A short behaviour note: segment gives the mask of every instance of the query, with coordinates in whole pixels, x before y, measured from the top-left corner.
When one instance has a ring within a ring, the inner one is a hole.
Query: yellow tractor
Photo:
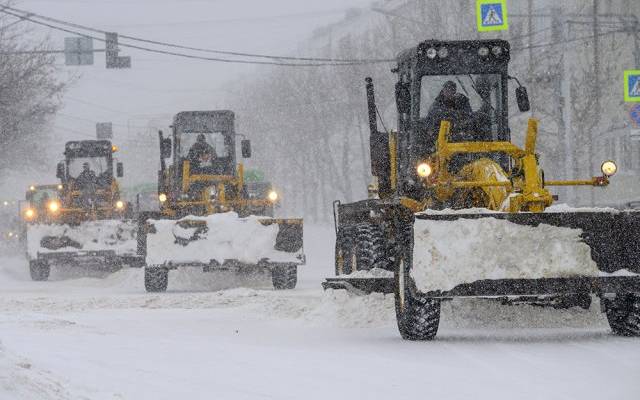
[[[547,179],[540,165],[536,147],[538,121],[529,119],[523,148],[511,143],[507,109],[509,81],[518,80],[507,75],[511,46],[504,40],[458,41],[428,40],[400,54],[397,67],[396,100],[398,115],[398,132],[378,132],[373,82],[368,77],[366,87],[369,113],[372,174],[376,179],[370,199],[350,204],[335,203],[336,233],[336,275],[322,284],[326,288],[344,288],[365,292],[380,291],[395,294],[397,322],[402,337],[411,340],[433,340],[438,330],[441,302],[459,297],[497,298],[508,304],[536,304],[562,308],[578,306],[590,308],[592,295],[598,296],[614,334],[640,336],[640,249],[631,238],[640,235],[640,216],[638,212],[590,208],[575,209],[565,205],[552,206],[556,197],[549,189],[559,186],[606,187],[617,168],[613,161],[605,161],[601,167],[602,175],[583,180],[564,181]],[[524,112],[530,108],[526,89],[518,83],[516,98],[519,111]]]
[[[129,205],[121,199],[117,178],[123,177],[123,165],[115,161],[113,155],[118,149],[106,140],[68,141],[65,146],[64,160],[57,165],[57,176],[61,181],[55,185],[31,186],[26,195],[29,205],[22,213],[27,223],[27,253],[32,280],[48,280],[51,265],[58,264],[94,267],[103,270],[114,271],[125,265],[139,267],[141,260],[137,255],[137,224],[131,218]]]
[[[242,273],[252,270],[265,270],[271,273],[273,285],[277,289],[293,289],[297,282],[297,266],[304,264],[302,219],[277,219],[271,217],[273,207],[278,201],[278,194],[272,190],[265,196],[253,197],[244,181],[243,163],[236,164],[236,149],[235,116],[231,110],[179,112],[173,119],[173,138],[165,138],[160,131],[160,170],[158,174],[158,196],[160,203],[160,213],[141,213],[138,254],[146,259],[145,276],[145,290],[152,292],[165,291],[168,286],[168,271],[180,267],[200,267],[203,271],[230,270]],[[251,143],[246,139],[240,141],[242,158],[251,157]],[[165,161],[171,157],[171,165]]]

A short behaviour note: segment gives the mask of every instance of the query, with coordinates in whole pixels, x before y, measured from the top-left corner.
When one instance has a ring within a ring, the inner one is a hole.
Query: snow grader
[[[395,87],[398,131],[379,132],[373,84],[370,78],[365,81],[369,114],[371,167],[375,182],[369,199],[349,204],[334,203],[336,226],[335,276],[323,283],[324,288],[343,288],[366,293],[376,291],[394,293],[398,328],[403,338],[410,340],[431,340],[438,334],[441,301],[462,297],[499,299],[506,304],[531,304],[551,306],[555,308],[590,307],[592,296],[597,296],[614,334],[640,336],[640,247],[635,239],[640,235],[640,216],[639,212],[552,205],[557,198],[549,189],[564,186],[606,187],[617,168],[613,161],[604,161],[600,175],[584,180],[550,180],[543,173],[536,150],[538,121],[529,119],[523,148],[512,143],[508,122],[508,82],[517,82],[516,102],[521,113],[530,109],[527,90],[508,74],[510,44],[503,40],[457,41],[428,40],[400,54],[395,72],[399,78]]]
[[[115,161],[113,155],[118,149],[108,140],[67,141],[64,153],[65,159],[57,165],[57,176],[61,181],[55,185],[31,186],[27,193],[28,207],[21,212],[27,223],[27,252],[32,280],[47,280],[50,273],[50,266],[56,264],[95,267],[101,270],[114,271],[125,265],[139,267],[140,259],[137,255],[137,225],[130,217],[128,204],[121,199],[117,179],[123,176],[123,164]]]
[[[231,110],[179,112],[174,118],[171,138],[165,138],[160,131],[160,169],[158,173],[158,198],[160,202],[160,213],[142,213],[139,220],[138,254],[145,259],[145,289],[150,292],[166,291],[168,284],[169,270],[185,267],[198,267],[205,271],[227,270],[243,273],[256,270],[270,272],[274,289],[293,289],[297,282],[297,266],[304,264],[302,219],[280,219],[270,217],[279,196],[273,189],[265,196],[251,196],[244,178],[243,163],[236,164],[236,148],[235,115]],[[245,139],[240,141],[242,158],[251,157],[251,142]],[[171,165],[166,163],[171,157]]]

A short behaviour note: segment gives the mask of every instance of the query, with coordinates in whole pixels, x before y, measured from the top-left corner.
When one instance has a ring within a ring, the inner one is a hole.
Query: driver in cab
[[[95,173],[90,167],[89,162],[83,163],[83,168],[82,172],[77,176],[76,182],[79,188],[84,189],[89,189],[97,183],[97,178]]]
[[[457,85],[452,81],[448,81],[444,83],[442,90],[435,99],[425,119],[428,131],[435,133],[436,138],[440,127],[441,120],[448,120],[453,124],[452,129],[452,134],[458,133],[460,125],[471,117],[472,111],[469,100],[464,94],[457,92]]]
[[[212,166],[216,158],[216,153],[214,147],[207,143],[206,138],[204,134],[199,134],[195,143],[193,144],[188,153],[188,159],[191,164],[193,169],[200,169],[204,167]]]

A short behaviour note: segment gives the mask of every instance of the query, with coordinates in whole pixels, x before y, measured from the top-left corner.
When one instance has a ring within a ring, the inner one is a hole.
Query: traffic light
[[[106,55],[106,69],[114,69],[131,68],[131,59],[129,56],[123,57],[118,56],[119,51],[118,46],[118,34],[113,32],[105,32],[106,42],[106,47],[105,51]]]

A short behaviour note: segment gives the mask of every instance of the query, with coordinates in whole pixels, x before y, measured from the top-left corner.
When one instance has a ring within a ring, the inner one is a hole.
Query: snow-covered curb
[[[453,289],[457,285],[485,279],[528,279],[581,276],[600,276],[596,263],[592,260],[590,247],[581,240],[582,230],[558,227],[542,224],[536,227],[526,226],[495,218],[481,218],[479,219],[460,219],[452,221],[437,221],[416,219],[414,227],[414,250],[412,276],[419,290],[426,292],[440,290],[444,291]]]
[[[302,250],[294,253],[279,251],[274,248],[279,229],[278,224],[264,225],[260,221],[261,217],[251,216],[240,219],[236,213],[230,212],[201,217],[189,216],[179,220],[148,220],[149,224],[153,225],[152,233],[147,233],[147,252],[146,261],[147,265],[162,265],[170,263],[181,264],[209,264],[213,259],[221,264],[226,260],[236,260],[243,263],[254,264],[264,261],[279,263],[299,263]],[[206,222],[206,229],[181,225],[184,221]]]

